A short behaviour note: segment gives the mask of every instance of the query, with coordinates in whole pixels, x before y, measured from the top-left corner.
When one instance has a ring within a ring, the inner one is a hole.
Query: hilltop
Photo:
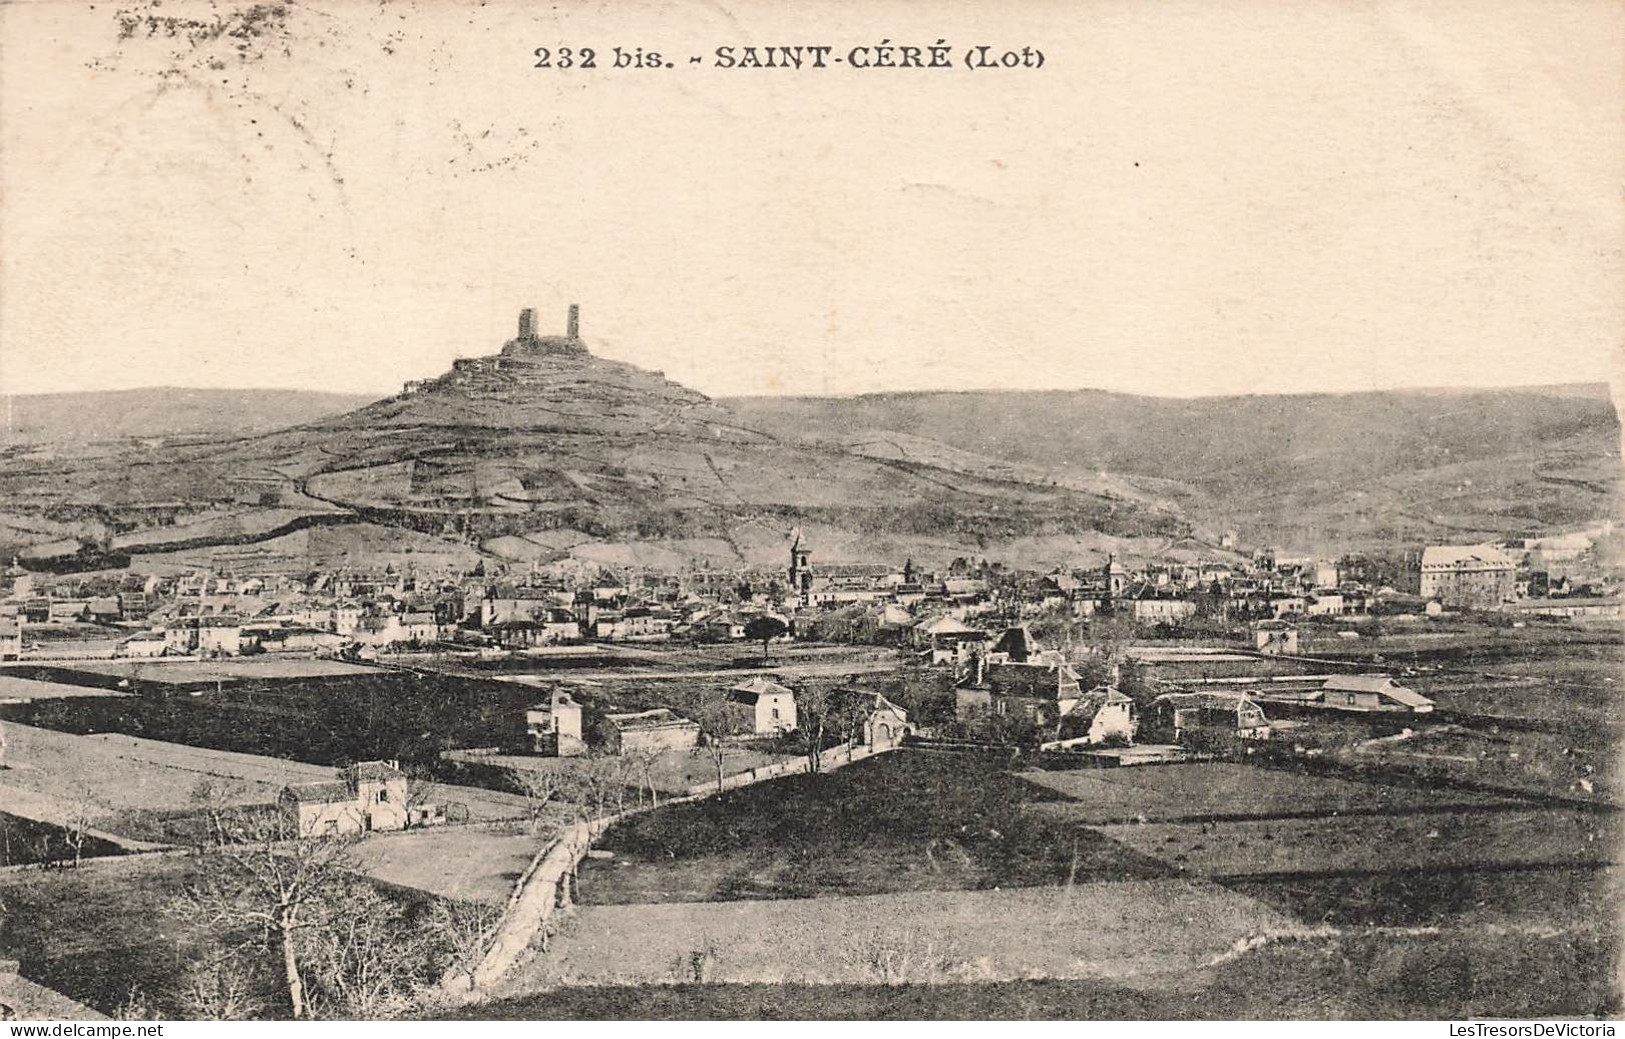
[[[1055,480],[1042,468],[1011,472],[959,458],[941,463],[782,435],[741,421],[733,409],[649,371],[593,355],[579,336],[537,337],[528,315],[500,354],[459,360],[447,374],[358,409],[265,434],[89,450],[70,456],[40,445],[9,450],[0,488],[35,529],[16,522],[15,541],[50,544],[31,553],[38,561],[70,554],[87,541],[100,553],[149,554],[271,541],[310,526],[359,523],[469,539],[500,549],[517,539],[536,544],[625,543],[689,546],[721,561],[755,561],[794,524],[823,532],[826,543],[876,544],[883,537],[919,538],[952,553],[1020,538],[1108,536],[1173,540],[1187,531],[1171,499],[1126,485]]]

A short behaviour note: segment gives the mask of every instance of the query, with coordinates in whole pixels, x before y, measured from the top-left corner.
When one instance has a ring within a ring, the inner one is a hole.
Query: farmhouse
[[[1113,740],[1132,742],[1136,727],[1134,700],[1113,686],[1097,686],[1081,695],[1065,707],[1059,726],[1064,745],[1086,744],[1091,745]]]
[[[793,731],[798,725],[795,696],[790,689],[757,676],[728,690],[729,702],[748,711],[750,731],[756,734],[766,734]]]
[[[1298,629],[1290,623],[1278,620],[1260,621],[1253,628],[1255,650],[1266,655],[1296,655],[1298,651]]]
[[[279,805],[290,825],[303,837],[362,833],[377,830],[401,830],[408,824],[408,779],[394,762],[373,761],[359,763],[343,770],[337,780],[289,785],[280,794]]]
[[[1246,694],[1221,691],[1167,693],[1157,697],[1151,708],[1154,725],[1161,731],[1170,732],[1175,743],[1200,745],[1216,740],[1267,740],[1271,734],[1270,723],[1261,706]]]
[[[606,748],[611,754],[623,754],[642,749],[664,750],[671,749],[691,749],[698,745],[700,727],[696,722],[680,716],[667,708],[656,708],[647,711],[604,715],[610,732]]]
[[[560,756],[585,756],[588,748],[583,738],[581,707],[564,690],[555,690],[549,703],[531,707],[526,712],[527,733],[533,753]]]
[[[1384,675],[1339,675],[1327,679],[1321,690],[1321,703],[1330,708],[1367,711],[1396,710],[1423,713],[1431,712],[1434,706],[1432,701],[1399,684],[1391,677]]]
[[[978,656],[969,674],[955,688],[956,715],[963,721],[990,715],[1020,717],[1043,724],[1054,722],[1062,712],[1063,701],[1075,699],[1080,691],[1079,675],[1069,664],[1058,660],[1027,663],[996,663]]]

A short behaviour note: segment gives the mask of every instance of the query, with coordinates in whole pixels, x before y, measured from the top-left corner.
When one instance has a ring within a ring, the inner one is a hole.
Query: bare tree
[[[301,932],[330,913],[328,903],[343,887],[350,867],[348,838],[299,834],[289,820],[277,819],[234,828],[244,835],[217,845],[210,855],[218,859],[201,871],[201,881],[185,890],[177,910],[200,922],[230,930],[248,929],[255,943],[268,948],[280,948],[285,988],[293,1018],[304,1018],[307,1013],[306,987],[300,963]]]
[[[818,773],[821,769],[821,758],[825,736],[835,718],[836,703],[832,687],[809,682],[796,692],[798,730],[808,763],[808,773]]]
[[[414,1007],[419,979],[426,975],[431,957],[431,932],[406,926],[403,907],[384,897],[371,884],[351,876],[338,885],[333,897],[313,903],[310,914],[312,925],[299,933],[302,958],[313,980],[313,1007],[327,1015],[364,1019],[396,1017]]]
[[[236,1021],[255,1019],[264,1010],[260,1000],[254,996],[248,980],[250,976],[233,958],[212,957],[193,964],[187,973],[176,998],[187,1020]],[[140,1006],[136,992],[132,990],[129,1005],[133,1008]]]
[[[577,801],[587,812],[589,818],[600,818],[624,808],[628,762],[622,756],[600,756],[587,759],[576,774]]]
[[[695,714],[695,721],[699,724],[704,740],[704,748],[716,771],[718,793],[724,789],[725,771],[725,761],[730,749],[729,739],[733,733],[735,722],[735,714],[725,694],[720,692],[711,692],[704,696],[698,705]]]
[[[73,851],[73,866],[76,870],[81,865],[83,850],[90,827],[92,807],[87,795],[82,794],[72,803],[67,814],[59,823],[64,843]]]
[[[513,768],[506,771],[508,779],[526,798],[530,821],[530,830],[533,835],[538,832],[549,805],[563,801],[565,793],[571,783],[570,773],[561,768],[534,769],[524,768]]]
[[[661,749],[653,747],[639,747],[625,755],[629,765],[629,771],[637,780],[639,806],[643,804],[644,789],[648,791],[650,802],[653,806],[658,806],[658,790],[655,780],[655,772],[664,754]]]
[[[451,966],[467,978],[470,990],[474,987],[476,970],[487,952],[500,917],[493,908],[479,903],[443,900],[435,903],[430,918],[430,927],[439,938],[451,961]]]
[[[202,778],[193,788],[189,795],[189,801],[202,815],[207,825],[206,844],[219,847],[243,835],[240,830],[242,810],[235,806],[240,801],[246,789],[241,783],[225,782],[210,778]]]

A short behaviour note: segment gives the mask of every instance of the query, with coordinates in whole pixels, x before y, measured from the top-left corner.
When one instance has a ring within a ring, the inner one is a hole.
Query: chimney
[[[579,339],[579,304],[572,304],[569,306],[567,328],[567,337],[571,339]]]
[[[533,308],[523,308],[520,313],[518,321],[518,338],[523,340],[533,338],[535,334],[535,313]]]

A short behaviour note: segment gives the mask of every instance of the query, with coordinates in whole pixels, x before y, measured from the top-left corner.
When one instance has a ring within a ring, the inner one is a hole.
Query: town
[[[404,966],[382,1002],[348,1003],[342,987],[243,980],[202,952],[178,981],[157,967],[131,979],[88,970],[66,936],[24,942],[9,998],[86,1014],[259,1015],[438,1013],[472,999],[528,999],[595,978],[702,984],[789,975],[762,950],[713,948],[710,927],[667,913],[745,897],[824,907],[851,899],[987,896],[1092,880],[1088,898],[1161,877],[1210,879],[1222,887],[1133,897],[1196,899],[1201,927],[1174,926],[1102,971],[1118,978],[1149,954],[1191,969],[1230,945],[1301,927],[1438,920],[1437,883],[1562,885],[1571,893],[1607,876],[1617,825],[1618,536],[1606,522],[1568,534],[1331,557],[1247,545],[1241,533],[1132,560],[1111,554],[1038,571],[983,558],[824,563],[810,534],[787,529],[778,568],[616,568],[575,559],[526,563],[482,559],[473,567],[208,568],[50,573],[12,563],[0,592],[0,866],[22,871],[0,897],[29,908],[37,936],[72,922],[67,906],[184,886],[172,851],[216,846],[251,876],[243,846],[211,835],[227,824],[343,849],[346,874],[433,901],[438,945]],[[969,938],[938,913],[937,937],[903,936],[862,964],[824,962],[807,976],[848,983],[1098,977],[1045,945],[969,955]],[[844,813],[837,829],[788,836],[791,847],[731,849],[715,828],[808,811]],[[919,964],[911,942],[963,947],[967,964]],[[961,905],[954,913],[1045,914],[1044,902]],[[865,926],[838,913],[825,937],[861,948]],[[665,921],[655,941],[613,913],[626,905]],[[218,940],[192,917],[183,946],[207,950]],[[1330,877],[1306,909],[1293,891],[1308,877]],[[872,825],[920,834],[893,851]],[[1419,869],[1431,877],[1418,894],[1392,888]],[[1371,884],[1399,903],[1370,917]],[[740,853],[756,862],[746,880],[727,863]],[[599,938],[624,954],[594,962]],[[815,839],[828,855],[801,859]]]

